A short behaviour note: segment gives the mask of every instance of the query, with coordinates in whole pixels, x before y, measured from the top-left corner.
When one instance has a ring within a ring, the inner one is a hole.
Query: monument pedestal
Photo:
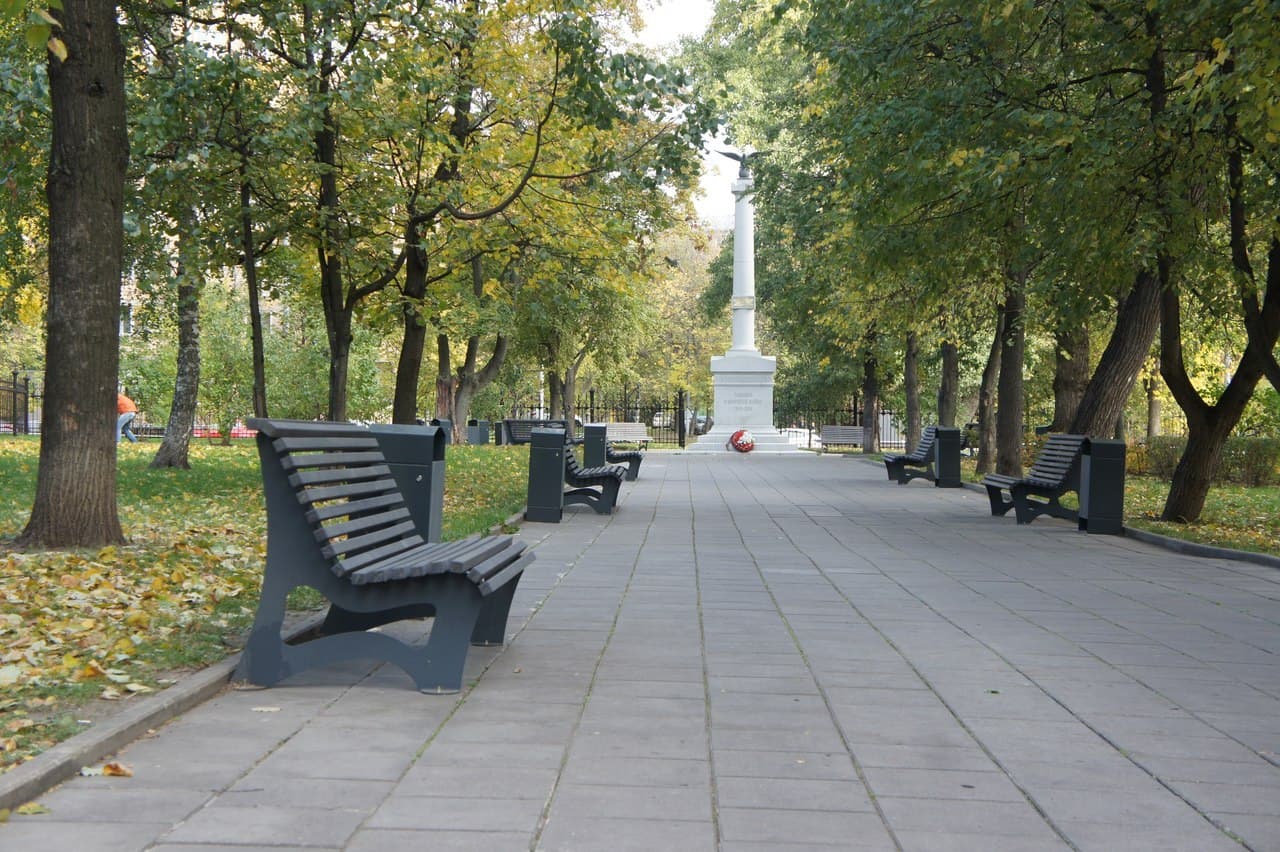
[[[755,441],[754,453],[799,452],[773,424],[773,383],[777,358],[762,355],[756,350],[730,350],[726,355],[711,358],[711,364],[714,386],[713,428],[685,448],[689,452],[739,453],[728,446],[729,437],[740,429],[749,430]]]

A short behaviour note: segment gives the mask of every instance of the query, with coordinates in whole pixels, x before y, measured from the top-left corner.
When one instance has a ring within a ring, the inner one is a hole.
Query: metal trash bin
[[[1108,534],[1123,534],[1126,442],[1119,440],[1086,439],[1081,458],[1080,505],[1078,515],[1078,529],[1089,533]]]
[[[486,445],[490,443],[490,430],[491,424],[489,420],[481,419],[469,419],[467,425],[467,443],[470,445]]]
[[[381,424],[369,427],[386,459],[391,472],[401,491],[413,522],[427,542],[441,541],[441,531],[445,477],[445,459],[446,433],[436,426],[416,425]]]
[[[451,444],[453,437],[453,424],[451,419],[434,418],[430,421],[430,425],[438,427],[444,432],[446,444]]]
[[[957,488],[962,487],[960,460],[960,451],[963,435],[959,427],[935,427],[934,459],[935,487]]]
[[[537,522],[559,523],[562,519],[564,498],[565,453],[570,450],[565,443],[565,432],[555,429],[534,428],[531,432],[528,485],[525,520]]]
[[[606,425],[602,423],[592,423],[583,425],[583,467],[590,468],[603,466],[607,463],[606,454]]]

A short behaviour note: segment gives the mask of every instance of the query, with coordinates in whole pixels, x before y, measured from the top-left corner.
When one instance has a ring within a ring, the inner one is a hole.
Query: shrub
[[[1143,442],[1137,442],[1128,445],[1126,449],[1126,473],[1130,475],[1147,475],[1150,471],[1150,463],[1147,444]]]
[[[1227,446],[1233,461],[1233,478],[1247,486],[1254,487],[1280,483],[1280,439],[1272,438],[1249,437],[1231,439]]]
[[[1181,436],[1153,436],[1147,440],[1146,451],[1148,466],[1148,472],[1153,476],[1167,480],[1171,480],[1177,464],[1185,449],[1186,443],[1186,438]]]

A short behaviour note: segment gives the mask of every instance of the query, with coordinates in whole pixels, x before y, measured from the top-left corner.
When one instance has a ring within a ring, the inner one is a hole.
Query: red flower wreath
[[[730,436],[729,445],[734,449],[742,453],[747,453],[754,449],[755,445],[754,436],[747,430],[741,429],[736,431]]]

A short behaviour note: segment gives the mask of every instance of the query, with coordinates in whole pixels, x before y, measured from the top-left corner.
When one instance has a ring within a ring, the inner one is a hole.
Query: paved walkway
[[[981,493],[889,484],[878,467],[843,457],[708,457],[652,452],[612,518],[575,510],[563,524],[523,527],[539,558],[522,581],[503,650],[473,649],[468,665],[470,687],[459,696],[421,696],[398,669],[352,666],[307,673],[273,689],[228,690],[121,752],[132,778],[78,777],[40,799],[50,812],[0,824],[0,850],[442,850],[1101,850],[1280,850],[1280,571],[1270,567],[1178,555],[1128,539],[1087,535],[1054,518],[1017,528],[1012,518],[991,518]]]

